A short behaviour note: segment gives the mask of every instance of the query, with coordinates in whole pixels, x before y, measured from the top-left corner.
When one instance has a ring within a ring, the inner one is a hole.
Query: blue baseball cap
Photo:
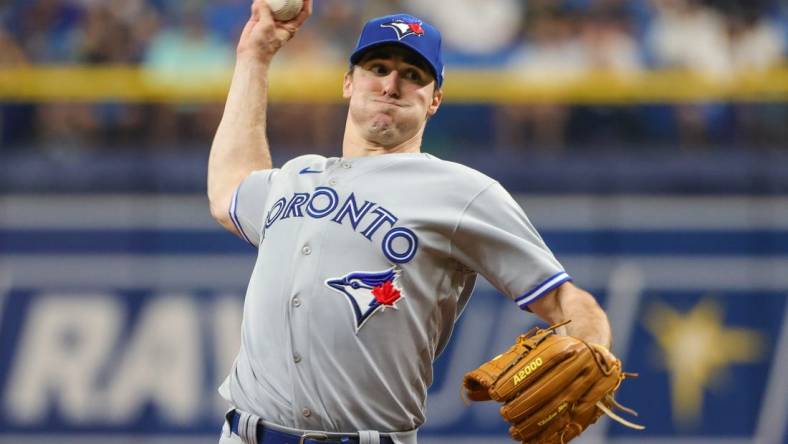
[[[373,19],[367,22],[362,31],[355,49],[350,57],[350,64],[357,64],[365,52],[371,48],[387,44],[397,44],[413,50],[423,58],[431,67],[438,87],[442,86],[444,73],[444,69],[441,46],[441,36],[437,28],[415,17],[405,14],[396,14]]]

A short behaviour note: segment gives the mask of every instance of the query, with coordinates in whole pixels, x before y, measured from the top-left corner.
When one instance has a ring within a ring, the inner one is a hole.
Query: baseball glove
[[[627,427],[641,430],[645,427],[627,421],[613,412],[612,408],[618,408],[636,416],[635,412],[620,405],[613,398],[614,393],[625,378],[637,375],[621,371],[621,362],[602,346],[588,343],[574,337],[557,335],[554,331],[568,321],[543,329],[536,328],[518,337],[516,343],[508,350],[465,375],[464,380],[465,393],[470,400],[476,401],[493,400],[503,403],[500,412],[504,419],[512,424],[508,432],[516,440],[526,444],[564,444],[580,434],[604,413]]]

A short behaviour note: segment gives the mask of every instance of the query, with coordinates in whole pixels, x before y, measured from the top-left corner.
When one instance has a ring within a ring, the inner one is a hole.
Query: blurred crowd
[[[314,17],[277,61],[295,68],[343,64],[365,19],[378,15],[404,10],[427,18],[443,30],[449,83],[452,68],[508,69],[526,75],[534,73],[569,79],[598,69],[626,75],[650,69],[685,68],[718,79],[743,71],[764,70],[785,64],[788,38],[788,5],[776,0],[316,0]],[[220,72],[232,66],[235,42],[247,18],[250,0],[0,0],[0,68],[41,64],[137,64],[180,82],[198,82],[200,77],[180,74]],[[453,114],[481,113],[491,124],[476,135],[478,140],[487,140],[504,149],[535,148],[549,150],[592,145],[673,145],[707,147],[728,143],[743,145],[786,145],[786,104],[756,104],[711,103],[687,105],[568,106],[564,105],[482,106],[447,111],[449,120]],[[59,148],[105,146],[109,144],[183,147],[208,142],[221,113],[221,104],[183,104],[73,103],[13,104],[0,102],[0,147],[31,144]],[[334,153],[343,127],[341,105],[273,104],[270,136],[286,145],[316,145]],[[312,123],[303,131],[290,131],[294,116]],[[455,143],[448,135],[439,138],[449,145]]]

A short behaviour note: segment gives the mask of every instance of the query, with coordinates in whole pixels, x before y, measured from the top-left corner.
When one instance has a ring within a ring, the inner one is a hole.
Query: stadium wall
[[[202,195],[7,194],[0,199],[0,443],[216,443],[225,405],[215,392],[237,351],[242,299],[255,252],[243,242],[217,228],[209,218]],[[577,283],[595,292],[608,312],[614,329],[615,349],[629,371],[639,372],[641,377],[623,385],[618,401],[639,411],[647,430],[638,434],[603,419],[582,442],[693,444],[698,443],[785,443],[788,376],[788,197],[733,195],[711,196],[571,194],[519,194],[517,198]],[[536,319],[481,282],[455,331],[452,343],[436,363],[436,375],[428,400],[428,421],[420,435],[423,443],[511,443],[493,404],[465,406],[458,395],[462,374],[504,348],[513,337],[536,323]]]

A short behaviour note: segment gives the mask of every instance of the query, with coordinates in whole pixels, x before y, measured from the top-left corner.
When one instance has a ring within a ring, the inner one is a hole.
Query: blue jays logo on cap
[[[391,44],[403,46],[413,51],[427,62],[432,71],[438,87],[442,86],[444,78],[444,67],[442,55],[442,38],[437,28],[422,20],[407,14],[396,14],[373,19],[366,23],[362,31],[356,46],[350,58],[350,64],[357,64],[368,49],[384,45]]]
[[[407,21],[404,19],[399,19],[386,23],[379,25],[383,28],[390,28],[395,31],[399,41],[408,36],[415,35],[420,37],[424,35],[424,30],[422,26],[422,22],[419,20],[411,21]]]
[[[397,309],[396,303],[403,298],[398,282],[401,271],[395,267],[386,270],[377,272],[352,272],[340,277],[328,279],[324,283],[329,287],[345,296],[354,315],[355,321],[355,331],[358,332],[374,313],[390,308]]]

